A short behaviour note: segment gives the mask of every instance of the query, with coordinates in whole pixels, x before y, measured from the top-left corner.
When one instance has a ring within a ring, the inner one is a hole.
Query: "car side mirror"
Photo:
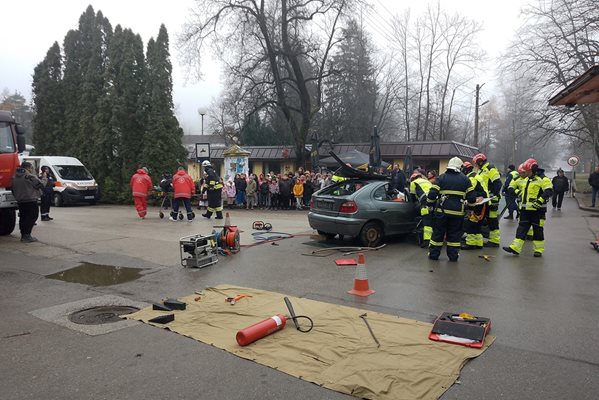
[[[17,137],[17,145],[18,151],[19,153],[23,153],[26,149],[26,142],[24,134],[18,134]]]

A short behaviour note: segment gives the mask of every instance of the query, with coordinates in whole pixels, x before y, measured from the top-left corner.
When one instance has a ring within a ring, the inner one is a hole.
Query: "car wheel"
[[[381,224],[376,222],[369,222],[364,225],[359,235],[361,244],[368,247],[377,247],[382,244],[383,238],[383,229]]]
[[[56,207],[62,207],[64,203],[63,200],[62,195],[59,193],[54,193],[53,198],[53,205]]]
[[[330,240],[334,238],[335,236],[335,234],[329,233],[323,231],[317,230],[317,233],[322,236],[323,236],[328,240]]]

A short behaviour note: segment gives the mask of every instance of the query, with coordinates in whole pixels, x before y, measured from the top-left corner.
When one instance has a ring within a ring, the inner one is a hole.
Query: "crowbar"
[[[366,318],[367,314],[365,312],[364,314],[360,315],[360,317],[365,323],[370,333],[377,345],[377,348],[380,348],[380,344],[375,335],[373,331]]]

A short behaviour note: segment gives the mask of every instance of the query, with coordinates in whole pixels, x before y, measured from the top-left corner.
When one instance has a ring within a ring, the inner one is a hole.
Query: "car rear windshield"
[[[358,191],[370,183],[368,181],[352,180],[347,180],[349,181],[344,181],[334,184],[323,189],[318,195],[339,196],[345,196],[350,195]]]
[[[67,180],[92,180],[93,178],[89,172],[84,166],[80,165],[60,165],[55,167],[56,171],[61,178]]]

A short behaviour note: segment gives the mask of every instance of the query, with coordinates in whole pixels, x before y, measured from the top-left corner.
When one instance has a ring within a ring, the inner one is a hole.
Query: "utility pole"
[[[480,89],[484,86],[485,82],[481,85],[477,84],[476,86],[475,107],[475,119],[474,136],[473,145],[478,148],[479,134],[479,108],[489,102],[487,101],[486,101],[479,105]]]

